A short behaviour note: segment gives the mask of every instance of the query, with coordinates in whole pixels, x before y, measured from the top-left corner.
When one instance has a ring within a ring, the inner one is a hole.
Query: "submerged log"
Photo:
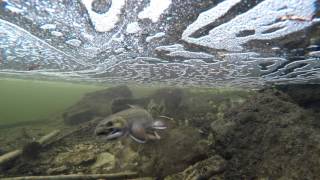
[[[15,159],[20,156],[23,152],[23,150],[21,149],[17,149],[19,150],[15,150],[7,153],[1,156],[0,157],[0,166],[10,161]],[[48,142],[60,132],[59,130],[56,130],[44,136],[38,141],[36,142],[38,143],[42,146],[44,147]]]
[[[15,150],[4,154],[5,155],[0,156],[0,167],[3,163],[4,164],[16,158],[22,154],[22,150],[20,148],[19,150]]]
[[[123,173],[105,174],[93,174],[83,175],[79,174],[61,175],[43,176],[29,176],[19,177],[3,178],[3,180],[87,180],[106,179],[110,180],[121,179],[128,179],[137,178],[138,176],[138,174],[134,172],[129,172],[127,173]]]

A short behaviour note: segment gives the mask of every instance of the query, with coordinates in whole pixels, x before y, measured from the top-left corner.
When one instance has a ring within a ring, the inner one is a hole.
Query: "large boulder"
[[[302,108],[298,105],[287,95],[275,90],[265,90],[248,99],[246,103],[237,108],[232,109],[225,117],[212,123],[212,129],[217,139],[215,147],[218,153],[220,153],[228,162],[224,176],[225,179],[317,179],[320,175],[320,135],[319,126],[320,128],[319,118],[316,113]]]
[[[63,114],[63,118],[65,123],[69,125],[74,125],[82,123],[91,120],[95,117],[102,117],[111,114],[111,105],[114,100],[126,98],[130,98],[132,97],[132,93],[128,87],[126,86],[115,86],[117,87],[113,87],[106,89],[86,94],[82,99],[72,106],[66,110]]]
[[[199,132],[195,129],[191,127],[179,127],[175,128],[171,128],[165,131],[161,136],[161,140],[147,143],[143,146],[140,146],[135,143],[131,145],[133,149],[138,152],[141,159],[139,163],[139,169],[137,169],[141,174],[154,177],[163,178],[166,176],[174,174],[182,171],[191,165],[197,162],[207,158],[210,153],[209,148],[209,143],[200,136]]]
[[[285,93],[291,98],[298,104],[303,107],[308,109],[312,109],[316,111],[320,112],[320,93],[319,88],[320,90],[320,84],[293,84],[289,85],[282,85],[276,86],[276,88]]]

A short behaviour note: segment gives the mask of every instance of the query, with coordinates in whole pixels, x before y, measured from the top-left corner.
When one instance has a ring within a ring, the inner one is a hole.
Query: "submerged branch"
[[[38,143],[44,146],[45,146],[45,144],[49,142],[52,138],[58,135],[60,131],[58,130],[54,130],[56,131],[53,131],[50,133],[44,136],[40,139],[39,138]]]
[[[126,179],[137,178],[138,176],[138,174],[134,172],[127,172],[129,173],[124,173],[106,174],[93,174],[83,175],[79,174],[63,175],[42,176],[29,176],[19,177],[5,178],[2,180],[88,180],[93,179],[91,180],[102,179],[114,180],[117,179]]]
[[[22,150],[18,149],[20,150],[15,150],[7,153],[1,156],[0,157],[0,167],[3,163],[4,164],[16,158],[22,154]]]
[[[19,149],[17,150],[15,150],[7,153],[1,156],[0,157],[0,166],[10,161],[15,159],[21,155],[23,151],[24,150]],[[56,130],[44,136],[38,141],[36,142],[43,146],[46,146],[47,143],[61,131],[58,130]]]

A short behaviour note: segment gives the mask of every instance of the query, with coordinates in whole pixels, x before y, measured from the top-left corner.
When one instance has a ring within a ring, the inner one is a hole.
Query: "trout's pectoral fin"
[[[147,139],[147,135],[146,130],[142,125],[138,124],[133,124],[130,130],[130,137],[134,140],[140,143],[145,143]]]
[[[129,136],[135,141],[139,143],[145,143],[146,141],[147,140],[142,140],[135,137],[131,134]]]
[[[164,122],[160,120],[157,120],[152,122],[152,127],[153,129],[162,130],[167,128],[167,126]]]
[[[155,131],[154,130],[153,134],[147,134],[148,139],[155,140],[160,140],[161,138],[159,134]]]

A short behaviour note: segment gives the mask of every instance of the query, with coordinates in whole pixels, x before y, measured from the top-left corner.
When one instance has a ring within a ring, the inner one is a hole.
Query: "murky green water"
[[[51,82],[45,81],[31,80],[11,79],[8,78],[4,79],[0,79],[0,126],[2,125],[20,122],[33,121],[47,118],[62,111],[69,106],[73,104],[83,96],[83,94],[104,88],[106,88],[102,86],[86,85],[61,82]]]

